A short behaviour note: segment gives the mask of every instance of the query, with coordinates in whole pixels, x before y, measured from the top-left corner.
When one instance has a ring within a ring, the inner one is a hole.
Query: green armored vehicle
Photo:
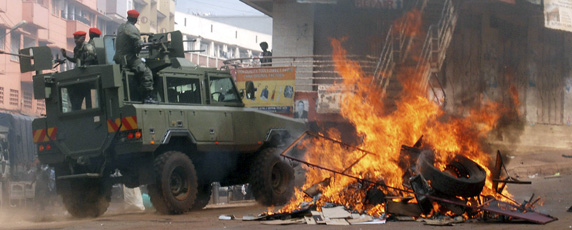
[[[114,37],[94,38],[99,65],[78,67],[64,72],[51,72],[53,61],[49,47],[34,47],[21,50],[21,72],[36,71],[33,81],[35,99],[45,99],[46,116],[33,120],[33,133],[40,161],[56,168],[57,188],[69,213],[76,217],[95,217],[104,213],[109,205],[112,184],[122,183],[131,188],[146,184],[154,207],[161,213],[175,214],[203,208],[209,202],[212,182],[219,182],[223,186],[250,183],[253,194],[257,201],[265,205],[277,205],[286,203],[292,195],[294,176],[292,166],[278,157],[279,149],[291,142],[292,138],[305,131],[305,124],[290,118],[245,107],[229,71],[198,67],[184,58],[182,35],[179,31],[149,36],[146,50],[141,55],[154,73],[157,104],[144,104],[138,86],[138,77],[113,62],[114,48]],[[118,169],[121,176],[112,176]]]

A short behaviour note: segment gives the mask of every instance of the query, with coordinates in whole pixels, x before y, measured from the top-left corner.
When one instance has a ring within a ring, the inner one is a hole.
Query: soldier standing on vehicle
[[[138,75],[141,86],[144,90],[144,103],[154,103],[156,102],[153,96],[153,76],[151,71],[142,61],[138,56],[142,46],[140,31],[134,26],[138,19],[139,12],[135,10],[130,10],[126,13],[128,14],[127,21],[119,26],[117,32],[117,36],[115,45],[116,51],[114,58],[114,61],[122,66],[130,69]]]
[[[72,58],[67,56],[66,50],[62,48],[61,52],[64,58],[71,62],[76,63],[77,66],[84,66],[95,65],[97,64],[97,60],[94,46],[85,42],[86,36],[86,31],[78,31],[73,34],[76,45],[74,48],[74,57]],[[86,108],[91,108],[92,100],[91,102],[90,90],[89,86],[84,84],[80,84],[73,88],[70,88],[68,92],[69,94],[71,106],[73,111],[81,110],[82,105],[85,98]]]
[[[92,65],[97,64],[97,59],[95,53],[95,48],[91,45],[85,43],[86,33],[85,31],[78,31],[73,34],[76,46],[74,48],[74,58],[67,56],[66,50],[62,48],[61,52],[64,58],[73,63],[75,63],[79,66],[86,65]]]
[[[89,31],[89,35],[90,39],[88,43],[92,45],[94,47],[95,47],[94,38],[96,38],[100,37],[102,33],[101,32],[98,28],[90,28]]]

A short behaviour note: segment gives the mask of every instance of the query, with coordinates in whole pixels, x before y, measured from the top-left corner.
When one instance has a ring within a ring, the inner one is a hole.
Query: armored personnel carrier
[[[112,184],[122,183],[130,188],[146,185],[154,207],[162,214],[176,214],[203,208],[209,202],[212,182],[219,182],[223,186],[249,183],[256,201],[265,205],[277,205],[287,203],[293,192],[294,173],[291,165],[281,160],[278,155],[281,148],[306,129],[304,123],[291,118],[245,107],[229,71],[198,67],[184,58],[182,34],[177,31],[168,33],[150,35],[141,56],[154,73],[157,104],[143,104],[137,76],[113,62],[114,48],[114,36],[95,38],[98,66],[80,66],[70,70],[59,72],[52,71],[54,63],[50,47],[34,47],[20,50],[21,72],[35,71],[33,82],[35,99],[45,99],[46,115],[33,121],[34,142],[37,146],[39,160],[55,168],[57,190],[70,214],[76,217],[97,217],[105,212],[109,204]],[[110,176],[117,171],[121,176]]]

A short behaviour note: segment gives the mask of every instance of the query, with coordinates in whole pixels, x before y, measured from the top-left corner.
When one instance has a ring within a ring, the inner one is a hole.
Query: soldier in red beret
[[[98,28],[90,28],[89,31],[89,35],[90,39],[89,43],[95,47],[95,45],[93,39],[93,38],[97,38],[101,36],[102,33],[101,32]]]
[[[73,33],[74,39],[76,45],[73,52],[75,56],[72,58],[67,56],[66,50],[62,48],[61,52],[64,58],[71,62],[76,64],[76,66],[83,66],[96,65],[97,61],[95,47],[90,44],[85,43],[86,33],[85,31],[78,31]],[[90,90],[91,89],[79,86],[69,90],[70,100],[71,106],[73,111],[80,110],[85,99],[86,108],[91,108],[91,103]]]
[[[66,50],[62,48],[61,52],[64,58],[73,63],[75,63],[80,66],[83,65],[92,65],[97,64],[96,62],[97,60],[95,54],[95,48],[91,45],[85,43],[86,35],[87,33],[84,31],[78,31],[73,33],[74,41],[76,45],[73,52],[74,56],[73,58],[68,56]]]
[[[141,82],[141,86],[144,90],[143,95],[143,103],[156,103],[153,87],[153,76],[151,71],[141,60],[138,55],[142,47],[142,44],[140,32],[135,26],[139,16],[139,12],[135,10],[129,10],[127,13],[127,21],[118,27],[116,41],[115,45],[116,51],[114,58],[114,61],[122,66],[126,66],[138,76]]]

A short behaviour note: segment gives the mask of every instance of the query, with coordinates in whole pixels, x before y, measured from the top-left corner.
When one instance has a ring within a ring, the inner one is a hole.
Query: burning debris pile
[[[394,187],[386,184],[383,178],[374,179],[367,176],[356,176],[351,174],[351,168],[359,164],[366,156],[376,154],[318,134],[306,132],[292,145],[283,152],[283,157],[306,165],[310,168],[328,172],[331,176],[301,191],[297,190],[295,199],[276,214],[266,213],[254,219],[259,220],[270,220],[275,224],[291,224],[298,223],[340,225],[361,224],[379,224],[389,220],[418,220],[430,225],[450,225],[472,219],[497,221],[522,220],[542,224],[557,220],[553,217],[535,212],[533,207],[540,199],[534,199],[534,193],[528,202],[519,203],[509,197],[504,190],[507,183],[528,183],[508,177],[509,181],[500,179],[501,170],[504,168],[499,151],[493,171],[493,194],[484,195],[487,174],[485,169],[475,162],[462,155],[457,155],[444,164],[445,170],[440,170],[436,165],[434,150],[420,148],[421,138],[413,147],[402,145],[398,165],[405,168],[401,187]],[[288,155],[298,144],[303,142],[311,139],[313,144],[320,141],[344,148],[348,151],[352,149],[362,152],[363,156],[348,164],[347,168],[340,170],[330,168]],[[336,180],[344,181],[345,177],[354,181],[345,185],[341,190],[337,190],[338,200],[333,200],[326,194],[337,184]]]
[[[500,121],[519,121],[517,90],[508,89],[512,102],[502,104],[491,101],[483,100],[468,112],[455,116],[444,113],[443,109],[428,99],[421,75],[414,71],[402,70],[396,75],[403,87],[394,110],[386,111],[384,104],[385,93],[373,84],[374,77],[365,75],[358,63],[346,59],[346,52],[341,46],[341,41],[333,39],[335,69],[344,79],[342,84],[335,84],[341,89],[346,89],[341,104],[341,115],[355,126],[359,140],[357,145],[351,145],[341,142],[341,130],[331,129],[323,134],[304,133],[296,142],[283,152],[282,156],[292,161],[301,163],[306,169],[306,182],[291,201],[276,214],[259,217],[263,219],[318,216],[317,210],[324,212],[325,208],[340,206],[350,213],[342,215],[345,222],[365,216],[380,220],[391,219],[423,219],[434,224],[448,224],[469,219],[492,220],[505,220],[522,219],[542,224],[556,219],[533,211],[537,199],[518,204],[507,190],[506,183],[522,183],[511,178],[501,179],[502,163],[499,154],[495,165],[487,149],[486,141],[488,134],[500,126]],[[511,76],[505,76],[509,86]]]

